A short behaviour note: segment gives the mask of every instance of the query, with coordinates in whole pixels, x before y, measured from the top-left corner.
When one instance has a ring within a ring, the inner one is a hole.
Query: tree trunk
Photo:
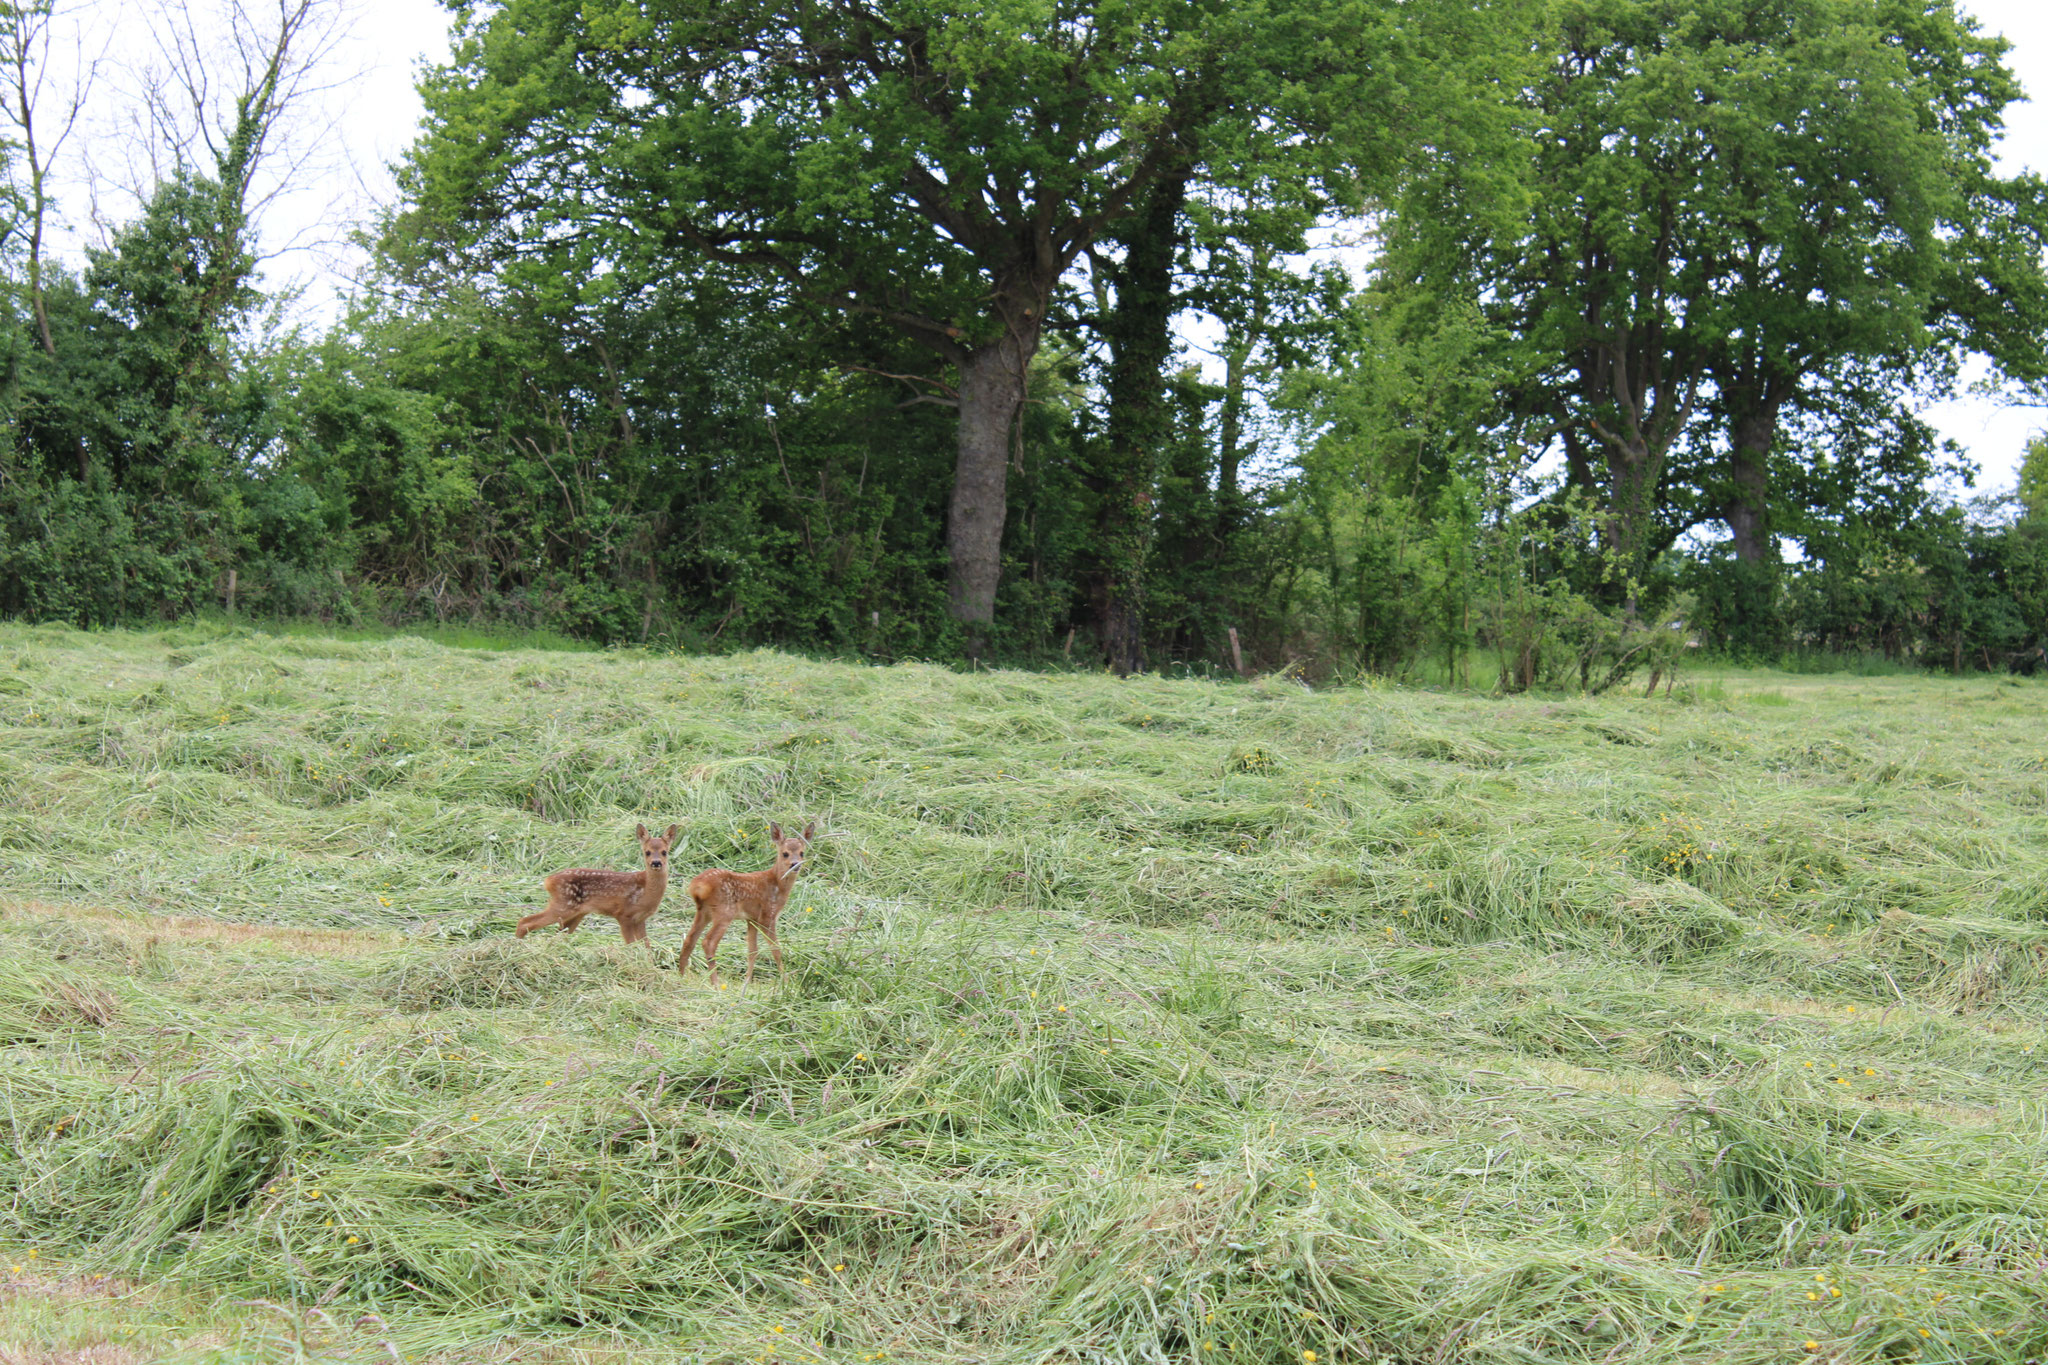
[[[1112,558],[1111,576],[1104,581],[1099,611],[1099,626],[1106,662],[1120,678],[1143,669],[1144,592],[1142,552],[1135,544],[1144,538],[1141,532],[1122,536],[1120,543],[1103,547]],[[1147,496],[1128,520],[1135,522],[1149,514],[1150,500]]]
[[[1730,530],[1735,563],[1723,567],[1719,594],[1723,643],[1743,655],[1769,657],[1782,647],[1779,593],[1780,551],[1769,523],[1769,460],[1776,433],[1779,403],[1749,384],[1729,383],[1723,386],[1731,413],[1727,492],[1721,510]]]
[[[1216,491],[1216,562],[1219,568],[1229,564],[1232,541],[1247,519],[1245,500],[1240,488],[1241,464],[1253,451],[1244,444],[1243,422],[1246,405],[1247,371],[1252,353],[1263,338],[1268,308],[1268,296],[1259,274],[1270,264],[1271,249],[1261,246],[1253,250],[1251,313],[1239,335],[1226,337],[1224,391],[1220,410]]]
[[[1768,463],[1777,423],[1776,405],[1762,404],[1747,410],[1738,410],[1731,424],[1730,472],[1734,490],[1723,512],[1731,531],[1732,545],[1737,559],[1747,563],[1774,562],[1779,558],[1776,543],[1768,528]]]
[[[1702,374],[1702,361],[1689,354],[1690,346],[1674,347],[1662,322],[1600,324],[1600,302],[1596,299],[1589,314],[1591,336],[1612,329],[1582,351],[1578,366],[1588,406],[1584,422],[1604,446],[1609,498],[1605,508],[1603,597],[1635,614],[1641,577],[1652,554],[1660,489],[1670,451],[1690,422]]]
[[[1664,452],[1651,449],[1648,443],[1637,436],[1609,446],[1607,453],[1610,482],[1607,540],[1610,555],[1629,577],[1624,590],[1628,605],[1634,606],[1634,586],[1645,565]]]
[[[959,414],[956,467],[947,531],[949,558],[948,590],[951,615],[969,628],[969,653],[978,657],[992,622],[999,576],[1011,434],[1026,395],[1026,376],[1040,336],[1035,325],[1025,333],[1013,328],[996,341],[968,353],[959,363]]]
[[[1226,510],[1234,508],[1239,498],[1240,469],[1245,453],[1242,445],[1243,413],[1245,398],[1245,371],[1252,343],[1247,339],[1232,339],[1225,350],[1224,390],[1219,415],[1218,501]]]
[[[1566,458],[1566,488],[1584,489],[1590,495],[1598,497],[1596,476],[1588,444],[1581,433],[1568,426],[1560,434]]]
[[[1097,531],[1099,631],[1108,664],[1120,677],[1143,669],[1147,564],[1154,532],[1155,462],[1172,437],[1164,374],[1171,357],[1172,274],[1177,254],[1179,216],[1186,195],[1186,179],[1174,175],[1152,186],[1124,235],[1124,260],[1112,271],[1116,305],[1104,324],[1110,350],[1106,431],[1096,466],[1098,489]]]
[[[49,319],[44,285],[42,251],[49,205],[46,181],[49,161],[36,144],[35,105],[29,72],[29,46],[33,41],[22,25],[48,21],[50,10],[14,9],[15,26],[11,42],[17,104],[13,113],[21,133],[21,143],[28,169],[30,227],[27,264],[30,303],[42,349],[47,356],[56,358],[57,352]],[[84,484],[90,473],[90,456],[83,435],[74,434],[73,441],[79,481]],[[60,145],[69,129],[68,124],[59,134]]]

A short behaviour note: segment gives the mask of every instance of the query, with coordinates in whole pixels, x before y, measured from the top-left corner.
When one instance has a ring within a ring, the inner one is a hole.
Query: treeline
[[[1099,660],[1119,670],[1234,665],[1602,688],[1666,669],[1691,639],[1750,657],[1864,651],[1956,670],[2025,664],[2048,639],[2048,449],[2004,501],[1956,502],[1967,469],[1912,412],[1978,356],[2016,393],[2048,392],[2048,189],[1991,164],[2002,111],[2020,96],[2001,43],[1943,0],[1578,0],[1550,5],[1342,0],[1040,0],[1009,6],[792,0],[511,0],[461,16],[453,61],[423,79],[429,112],[346,314],[321,336],[280,329],[257,281],[251,184],[292,103],[317,0],[293,0],[202,139],[188,141],[130,221],[74,263],[48,259],[48,146],[18,135],[11,150],[0,515],[0,612],[97,626],[216,609],[357,621],[482,620],[701,649],[764,642],[861,655]],[[16,9],[7,62],[33,77],[47,9]],[[33,80],[10,80],[16,130],[34,132]]]

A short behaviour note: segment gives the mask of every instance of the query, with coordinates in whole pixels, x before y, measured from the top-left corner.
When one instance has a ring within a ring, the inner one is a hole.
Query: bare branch
[[[27,166],[28,268],[30,301],[44,351],[54,356],[56,349],[48,319],[43,283],[44,248],[54,211],[50,187],[53,170],[87,102],[106,50],[87,58],[82,28],[75,36],[75,82],[54,117],[54,136],[49,135],[50,124],[38,125],[51,68],[53,31],[58,14],[54,0],[31,0],[0,11],[0,61],[8,87],[0,101],[6,120],[15,127]],[[81,447],[81,469],[85,458]]]
[[[310,222],[280,241],[270,240],[263,227],[278,205],[315,185],[359,179],[343,145],[337,97],[364,74],[340,60],[357,15],[358,0],[214,0],[210,3],[146,0],[154,49],[146,60],[126,71],[127,105],[104,140],[120,148],[119,160],[102,155],[90,182],[94,221],[106,232],[109,189],[140,207],[166,179],[188,172],[233,182],[225,186],[244,221],[244,246],[260,264],[291,253],[341,247],[350,229],[346,191],[332,195]]]
[[[924,385],[937,391],[939,396],[920,400],[950,403],[957,405],[958,392],[956,388],[939,380],[926,376],[897,373],[851,363],[841,363],[840,370],[846,373],[865,373],[900,381],[908,385]]]

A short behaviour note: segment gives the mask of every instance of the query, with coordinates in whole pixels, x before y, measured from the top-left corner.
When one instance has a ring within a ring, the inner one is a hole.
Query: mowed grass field
[[[522,652],[192,628],[151,634],[0,628],[0,1359],[114,1365],[143,1360],[899,1362],[2039,1361],[2048,1345],[2048,685],[2000,678],[1693,677],[1673,697],[1520,697],[847,666],[761,653],[719,658]],[[822,830],[783,924],[788,967],[739,990],[744,943],[727,938],[724,991],[674,971],[694,868],[766,866],[770,819]],[[677,882],[646,951],[624,949],[609,921],[513,940],[553,868],[635,865],[634,822],[682,824]]]

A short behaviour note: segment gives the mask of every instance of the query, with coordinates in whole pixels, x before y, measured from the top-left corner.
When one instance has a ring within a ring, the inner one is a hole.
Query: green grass
[[[391,625],[373,624],[349,626],[302,619],[259,621],[212,612],[193,619],[183,630],[213,637],[247,636],[253,631],[280,638],[337,640],[355,642],[382,642],[403,639],[423,640],[453,648],[493,650],[521,649],[556,652],[599,652],[604,647],[551,629],[465,623]]]
[[[2048,689],[2031,682],[1730,672],[1659,698],[1517,697],[833,665],[766,653],[717,658],[448,647],[420,640],[271,636],[215,625],[146,635],[0,626],[0,1352],[53,1360],[1161,1362],[2035,1360],[2048,1353],[2048,1112],[2040,1063],[2048,1036]],[[822,833],[783,928],[789,970],[738,990],[743,944],[726,942],[727,991],[672,971],[688,915],[666,906],[650,956],[595,920],[576,936],[509,937],[555,867],[633,864],[635,821],[682,823],[678,867],[765,865],[765,823],[812,818]]]

